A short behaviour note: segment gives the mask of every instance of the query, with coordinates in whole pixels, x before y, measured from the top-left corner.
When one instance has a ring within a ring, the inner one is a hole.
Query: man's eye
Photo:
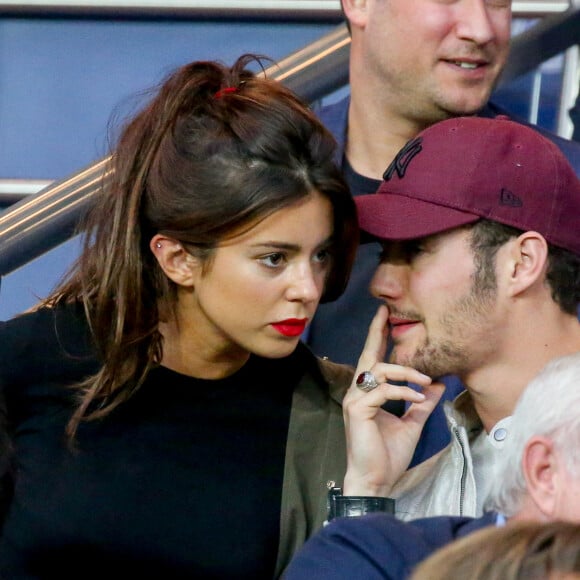
[[[423,240],[409,240],[411,241],[400,242],[383,246],[380,256],[380,262],[390,262],[394,263],[399,262],[410,262],[423,253],[427,251],[427,243]]]
[[[405,253],[410,257],[414,257],[421,253],[425,252],[425,247],[424,243],[417,241],[412,241],[407,244],[405,248]]]

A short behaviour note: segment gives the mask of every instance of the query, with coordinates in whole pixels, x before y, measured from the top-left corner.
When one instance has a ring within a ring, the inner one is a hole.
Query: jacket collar
[[[354,374],[354,368],[348,365],[334,363],[327,359],[318,357],[312,352],[308,346],[300,342],[295,352],[299,357],[304,357],[307,367],[310,371],[315,381],[322,385],[328,385],[329,396],[336,402],[341,405],[347,389],[344,385],[349,385],[352,381]]]
[[[446,402],[444,407],[448,425],[451,431],[455,427],[460,426],[464,427],[469,436],[477,434],[483,429],[483,425],[475,409],[470,392],[466,390],[461,393],[455,398],[453,402]]]

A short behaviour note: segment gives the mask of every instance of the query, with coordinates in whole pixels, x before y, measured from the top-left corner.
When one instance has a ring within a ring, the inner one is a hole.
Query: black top
[[[302,349],[285,359],[271,360],[254,357],[235,375],[219,381],[200,380],[160,367],[152,370],[140,390],[105,419],[81,425],[74,450],[68,446],[62,435],[73,405],[70,384],[96,371],[99,363],[93,358],[82,310],[68,307],[36,312],[0,325],[0,382],[3,387],[14,446],[15,466],[15,492],[0,542],[0,576],[4,578],[89,578],[114,573],[116,564],[128,565],[133,577],[273,578],[278,544],[280,508],[286,440],[293,388],[304,369]]]

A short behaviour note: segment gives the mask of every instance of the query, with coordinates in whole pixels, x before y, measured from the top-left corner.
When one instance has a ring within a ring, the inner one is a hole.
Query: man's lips
[[[305,328],[308,321],[308,318],[298,319],[292,318],[272,323],[272,326],[281,334],[285,336],[292,337],[298,336],[303,333]]]
[[[466,70],[472,70],[488,65],[488,62],[483,60],[473,59],[445,59],[445,62]]]
[[[446,58],[441,61],[453,69],[466,75],[479,77],[481,75],[485,75],[489,68],[490,68],[491,62],[485,59],[469,58]]]
[[[394,338],[398,337],[415,326],[421,322],[418,320],[412,320],[393,317],[389,317],[390,334]]]

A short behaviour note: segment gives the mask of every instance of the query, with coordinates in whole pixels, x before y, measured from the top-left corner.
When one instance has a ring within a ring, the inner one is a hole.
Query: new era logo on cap
[[[471,223],[483,218],[502,223],[525,231],[534,230],[542,234],[549,243],[562,247],[580,255],[580,228],[576,226],[580,210],[580,181],[568,161],[555,144],[530,127],[514,122],[503,116],[499,118],[460,117],[440,122],[425,130],[403,148],[385,172],[383,181],[376,194],[356,197],[361,229],[380,239],[399,240],[419,238]]]
[[[502,187],[500,195],[500,205],[503,205],[513,207],[521,207],[523,204],[522,200],[512,192]]]

